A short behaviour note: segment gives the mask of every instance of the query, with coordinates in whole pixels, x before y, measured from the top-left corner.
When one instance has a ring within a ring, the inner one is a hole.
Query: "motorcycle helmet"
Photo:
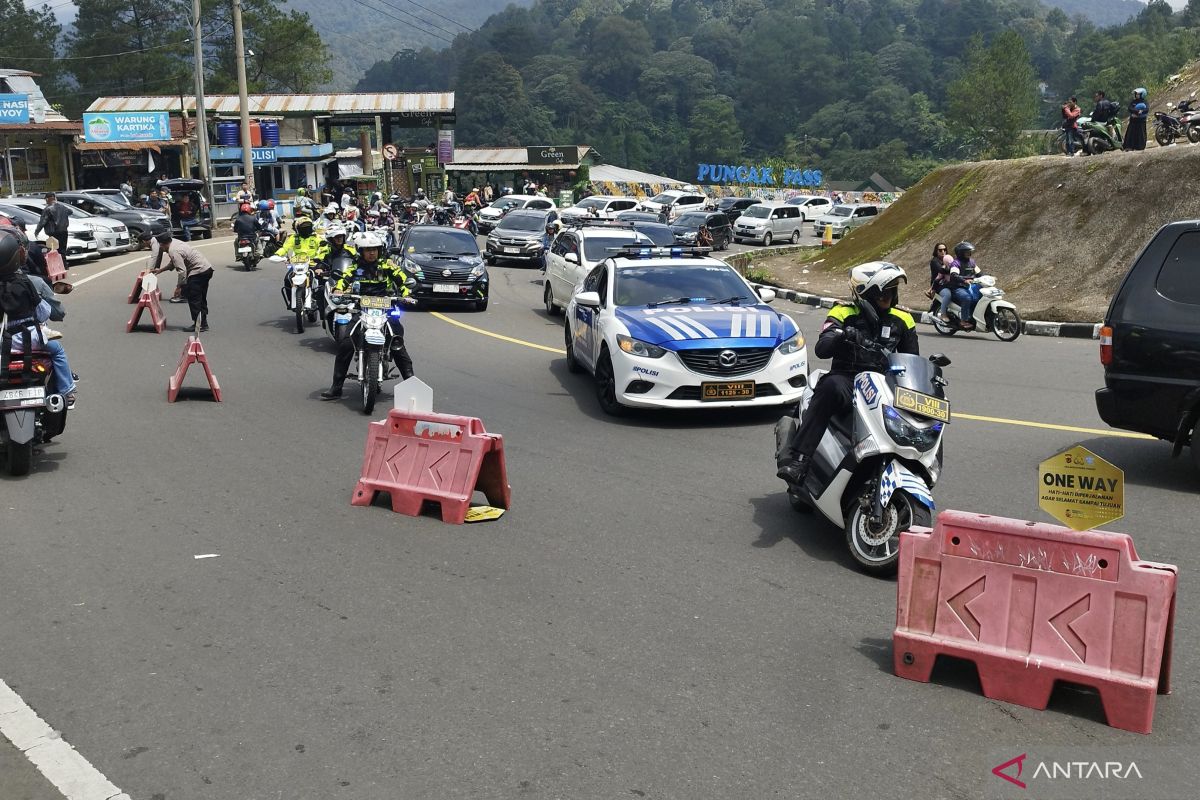
[[[369,231],[360,234],[356,240],[356,245],[360,255],[365,257],[367,250],[373,250],[376,255],[376,259],[366,259],[370,261],[375,261],[382,257],[385,244],[381,237],[374,233]]]
[[[269,208],[268,204],[266,200],[259,200],[257,204],[258,211],[265,211]]]
[[[297,233],[302,237],[307,237],[313,234],[314,227],[313,223],[309,218],[302,217],[297,220],[295,227]]]
[[[1134,99],[1145,103],[1147,96],[1147,89],[1143,87],[1138,87],[1133,91]]]
[[[25,264],[28,241],[24,234],[17,228],[11,225],[2,225],[0,229],[0,276],[10,276]]]
[[[877,261],[859,265],[851,269],[850,286],[859,307],[870,316],[877,316],[875,301],[885,294],[890,294],[893,307],[898,303],[900,282],[908,283],[906,273],[900,266],[887,262]]]
[[[297,197],[302,197],[306,196],[306,189],[302,187],[296,190]]]
[[[973,244],[967,241],[963,241],[954,246],[954,255],[961,264],[965,264],[970,260],[973,255],[975,248]]]
[[[327,241],[331,241],[335,238],[340,237],[344,240],[347,235],[347,229],[341,224],[339,223],[328,226],[325,231],[325,237]]]
[[[416,191],[416,196],[419,197],[423,198],[424,196],[424,192],[422,188],[418,188]]]
[[[248,214],[252,212],[252,209],[249,203],[242,203],[239,207],[239,212]]]
[[[268,210],[274,210],[275,208],[275,203],[272,199],[267,201],[267,206]]]
[[[323,213],[326,215],[336,216],[339,210],[338,206],[334,204],[330,204],[325,208]]]

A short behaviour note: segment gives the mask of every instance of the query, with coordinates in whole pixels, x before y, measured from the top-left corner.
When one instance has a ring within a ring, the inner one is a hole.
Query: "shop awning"
[[[189,145],[191,141],[184,139],[153,142],[97,142],[93,143],[79,142],[75,144],[76,150],[81,151],[121,150],[138,151],[150,150],[156,152],[161,152],[161,147],[180,147]]]

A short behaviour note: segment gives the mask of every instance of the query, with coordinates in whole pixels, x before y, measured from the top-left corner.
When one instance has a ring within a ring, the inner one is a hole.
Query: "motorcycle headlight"
[[[780,344],[777,349],[781,355],[789,355],[794,354],[802,350],[805,345],[805,340],[802,333],[798,332]]]
[[[418,279],[423,279],[424,275],[421,266],[414,261],[408,258],[404,258],[402,261],[402,268],[407,272],[413,275]]]
[[[618,334],[616,338],[619,347],[622,351],[632,355],[647,358],[660,358],[667,352],[664,348],[638,340],[626,335]]]
[[[923,452],[929,450],[935,446],[943,429],[943,423],[937,422],[927,428],[921,428],[904,419],[896,409],[886,404],[883,409],[885,428],[894,441],[904,446],[912,447]]]
[[[386,317],[383,315],[369,315],[362,318],[364,328],[371,330],[381,330],[386,322]]]

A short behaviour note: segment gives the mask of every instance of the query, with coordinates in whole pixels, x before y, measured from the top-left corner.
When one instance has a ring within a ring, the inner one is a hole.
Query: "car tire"
[[[623,416],[627,409],[619,401],[616,396],[616,384],[611,359],[606,348],[602,353],[596,365],[595,375],[597,399],[602,409],[606,414],[616,417]]]
[[[743,239],[738,237],[734,237],[733,241],[738,244],[742,244],[744,240]]]
[[[765,232],[762,243],[763,247],[768,247],[772,244],[773,238],[771,232]]]
[[[799,229],[795,229],[790,238],[791,245],[795,245],[799,243],[801,236]]]
[[[566,356],[566,364],[568,372],[575,374],[581,373],[584,370],[575,357],[573,349],[573,339],[570,324],[568,323],[564,325],[565,350]]]
[[[563,312],[553,301],[553,292],[548,277],[544,282],[544,297],[543,299],[546,311],[549,316],[560,316]]]

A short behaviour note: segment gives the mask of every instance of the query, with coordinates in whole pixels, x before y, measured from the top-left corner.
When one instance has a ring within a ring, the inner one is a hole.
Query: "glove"
[[[845,343],[852,346],[858,346],[863,343],[861,334],[857,328],[851,327],[844,327],[843,330],[842,338]]]

